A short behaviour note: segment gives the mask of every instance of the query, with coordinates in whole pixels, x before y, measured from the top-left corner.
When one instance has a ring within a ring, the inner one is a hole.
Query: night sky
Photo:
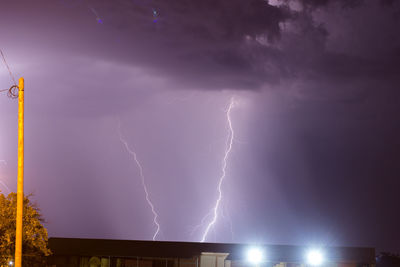
[[[49,236],[151,240],[154,232],[153,216],[145,197],[138,167],[121,140],[119,133],[135,153],[142,166],[149,195],[158,213],[161,231],[156,240],[199,241],[212,216],[207,216],[218,197],[217,185],[222,173],[223,159],[229,134],[227,109],[233,97],[235,104],[230,114],[235,136],[227,160],[226,177],[222,184],[222,199],[217,222],[207,237],[207,242],[236,242],[327,246],[370,246],[384,251],[400,252],[400,1],[370,0],[166,0],[2,0],[0,4],[0,46],[15,77],[25,77],[25,193],[32,193],[45,218]],[[18,102],[0,93],[0,189],[4,194],[16,190],[17,150],[17,118]],[[0,62],[0,89],[9,88],[13,83],[5,66]]]

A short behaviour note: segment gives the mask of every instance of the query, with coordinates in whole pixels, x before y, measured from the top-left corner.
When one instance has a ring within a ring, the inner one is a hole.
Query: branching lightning
[[[190,231],[190,235],[192,236],[199,228],[203,227],[207,219],[211,216],[212,216],[213,212],[213,210],[211,210],[202,218],[201,222],[193,227],[192,228]]]
[[[142,165],[141,164],[134,149],[131,149],[127,142],[123,137],[121,131],[121,124],[122,123],[118,122],[118,130],[119,138],[121,142],[124,146],[127,151],[133,158],[138,168],[141,181],[145,193],[145,197],[147,202],[151,209],[151,211],[153,215],[153,223],[155,224],[156,228],[152,238],[153,242],[156,238],[160,231],[160,225],[158,221],[158,215],[156,211],[153,203],[151,200],[150,196],[145,180],[145,178]]]
[[[218,193],[218,197],[212,210],[213,212],[213,217],[211,221],[207,226],[204,232],[202,237],[201,242],[205,242],[205,241],[210,230],[216,223],[218,218],[218,214],[222,199],[222,184],[226,177],[227,160],[228,160],[230,153],[232,149],[234,137],[234,130],[232,126],[231,113],[232,110],[235,105],[235,102],[234,98],[231,98],[228,108],[226,112],[226,117],[228,125],[228,134],[226,143],[226,147],[224,155],[222,162],[222,173],[219,179],[219,182],[217,188]]]

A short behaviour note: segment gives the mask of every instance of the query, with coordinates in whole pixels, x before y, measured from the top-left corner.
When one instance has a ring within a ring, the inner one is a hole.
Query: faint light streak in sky
[[[231,152],[234,138],[234,130],[232,126],[231,112],[235,105],[235,101],[233,97],[232,97],[229,104],[228,108],[226,112],[226,116],[228,127],[228,134],[226,142],[226,147],[224,155],[222,162],[222,173],[219,179],[217,188],[218,192],[218,197],[212,210],[213,212],[213,218],[211,222],[207,226],[204,232],[202,237],[201,242],[205,242],[205,241],[210,230],[216,223],[218,218],[218,214],[222,199],[222,186],[224,179],[225,181],[226,175],[227,161]]]
[[[123,137],[121,131],[121,124],[119,120],[118,123],[118,132],[119,138],[121,142],[124,146],[127,151],[133,158],[138,168],[141,181],[145,193],[145,197],[147,202],[151,209],[151,211],[153,215],[153,223],[155,224],[156,228],[152,238],[153,242],[156,238],[160,231],[160,225],[158,221],[158,215],[156,211],[153,203],[151,200],[150,196],[145,180],[145,178],[142,165],[138,159],[136,152],[131,148],[127,142]]]
[[[5,188],[10,192],[11,192],[10,188],[2,181],[0,179],[0,185],[1,185]],[[6,165],[8,163],[4,160],[0,160],[0,166],[2,164]]]
[[[10,188],[2,181],[0,179],[0,185],[1,185],[9,191],[9,194],[11,192]]]
[[[102,24],[103,22],[102,20],[95,9],[91,7],[88,8],[92,11],[91,12],[96,16],[96,19],[97,23]]]

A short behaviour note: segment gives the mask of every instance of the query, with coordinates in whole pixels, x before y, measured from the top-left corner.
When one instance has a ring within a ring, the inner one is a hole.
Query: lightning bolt
[[[202,219],[200,223],[197,225],[193,226],[189,233],[191,236],[195,234],[194,233],[200,228],[203,227],[206,221],[213,213],[213,212],[211,209]]]
[[[156,228],[156,229],[153,235],[152,240],[155,241],[158,234],[159,234],[160,230],[160,225],[158,221],[158,215],[156,211],[153,203],[151,200],[147,186],[145,180],[145,178],[142,165],[138,159],[136,152],[132,149],[130,147],[127,142],[123,137],[121,131],[121,124],[119,120],[118,123],[118,130],[119,138],[121,142],[124,146],[127,151],[133,158],[138,168],[141,181],[143,189],[144,189],[145,195],[146,200],[151,209],[151,211],[153,215],[153,223],[155,224]]]
[[[212,210],[213,212],[213,217],[211,221],[207,226],[204,232],[202,237],[201,242],[205,242],[205,241],[210,230],[216,223],[218,218],[218,212],[221,204],[222,198],[222,184],[226,177],[227,160],[232,149],[234,137],[234,131],[232,125],[231,112],[235,105],[235,101],[233,97],[230,100],[229,106],[226,111],[226,117],[228,125],[228,134],[227,138],[225,151],[224,156],[222,162],[222,173],[219,179],[219,182],[217,188],[218,193],[218,197]]]

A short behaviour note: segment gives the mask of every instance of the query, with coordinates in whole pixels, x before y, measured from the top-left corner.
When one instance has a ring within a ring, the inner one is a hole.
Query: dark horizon
[[[49,243],[52,250],[55,255],[71,256],[106,255],[112,257],[122,256],[127,257],[158,258],[185,258],[189,259],[199,256],[203,253],[228,253],[227,259],[234,261],[247,261],[249,249],[254,248],[264,252],[266,261],[302,262],[307,251],[311,249],[311,247],[287,245],[275,245],[257,244],[256,248],[253,244],[209,243],[189,242],[153,241],[121,240],[97,239],[61,238],[50,238]],[[345,260],[350,262],[369,263],[375,262],[375,248],[328,247],[320,249],[327,261],[332,260],[338,261],[338,259]]]
[[[0,44],[14,77],[25,77],[25,193],[32,193],[45,218],[49,236],[146,240],[201,241],[213,217],[213,208],[218,198],[218,182],[224,176],[221,186],[222,196],[215,223],[206,234],[205,242],[285,244],[315,246],[375,247],[379,251],[400,252],[400,193],[400,89],[400,2],[387,0],[225,0],[192,2],[183,0],[100,0],[8,0],[0,5]],[[6,194],[16,191],[17,141],[17,101],[9,99],[3,91],[0,95],[0,191]],[[0,89],[8,88],[13,83],[5,66],[0,64]],[[154,212],[158,214],[159,232],[154,221]],[[146,189],[154,211],[146,199]]]

